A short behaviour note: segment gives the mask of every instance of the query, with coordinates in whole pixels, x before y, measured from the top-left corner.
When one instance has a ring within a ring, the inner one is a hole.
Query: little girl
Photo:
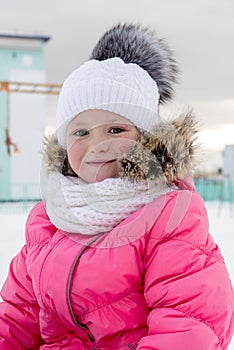
[[[232,287],[222,255],[210,234],[206,210],[202,199],[195,189],[189,175],[195,163],[197,152],[195,144],[197,125],[190,112],[171,122],[163,122],[158,115],[158,105],[172,97],[172,84],[176,78],[177,66],[164,42],[155,38],[148,30],[132,25],[118,25],[107,32],[96,45],[89,60],[71,74],[64,82],[58,101],[56,136],[48,138],[45,148],[45,162],[48,171],[46,200],[33,208],[28,218],[26,226],[26,244],[11,263],[9,274],[1,293],[3,301],[0,306],[0,350],[25,349],[136,350],[226,350],[230,342],[234,326],[233,312],[234,300]]]

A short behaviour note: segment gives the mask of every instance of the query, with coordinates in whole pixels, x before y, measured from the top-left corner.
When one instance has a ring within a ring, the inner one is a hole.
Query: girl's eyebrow
[[[82,122],[76,121],[78,122],[74,122],[73,125],[76,126],[87,126],[87,123],[86,122]]]
[[[114,120],[111,120],[98,124],[95,123],[95,125],[90,125],[90,123],[89,122],[81,121],[77,121],[73,124],[77,127],[77,126],[82,127],[92,127],[101,125],[114,124],[130,125],[130,123],[120,120],[116,119],[112,119]]]

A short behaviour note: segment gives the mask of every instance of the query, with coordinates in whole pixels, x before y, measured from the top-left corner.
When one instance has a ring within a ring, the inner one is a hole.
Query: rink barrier
[[[2,198],[0,193],[0,213],[18,213],[27,212],[38,202],[42,200],[41,196],[40,187],[38,184],[27,184],[15,186],[14,187],[11,192],[11,197],[6,198]],[[218,179],[196,178],[195,177],[194,182],[197,190],[201,195],[205,201],[227,202],[232,203],[234,202],[234,182],[226,179],[222,180]]]

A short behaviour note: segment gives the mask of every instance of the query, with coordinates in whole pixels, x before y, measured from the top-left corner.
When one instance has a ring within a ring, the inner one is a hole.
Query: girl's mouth
[[[86,162],[86,164],[95,166],[106,165],[114,163],[116,160],[117,159],[113,159],[111,160],[105,160]]]

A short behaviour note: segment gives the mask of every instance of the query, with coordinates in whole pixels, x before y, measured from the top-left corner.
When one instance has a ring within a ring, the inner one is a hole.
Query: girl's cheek
[[[136,141],[127,139],[124,139],[119,145],[119,149],[120,153],[125,153],[136,144]]]
[[[74,136],[70,136],[68,137],[67,138],[67,150],[73,148],[77,141],[77,140]]]
[[[82,146],[77,144],[78,143],[74,143],[67,146],[67,148],[68,159],[69,159],[73,162],[79,160],[81,157],[82,159],[82,154],[85,152],[82,150]]]

